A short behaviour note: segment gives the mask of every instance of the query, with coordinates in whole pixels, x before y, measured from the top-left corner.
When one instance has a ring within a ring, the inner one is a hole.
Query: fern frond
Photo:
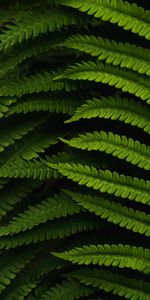
[[[61,141],[67,143],[69,146],[84,150],[98,150],[117,157],[120,159],[124,159],[128,162],[132,163],[133,165],[137,165],[141,168],[143,168],[146,170],[150,170],[150,147],[146,146],[146,145],[125,136],[121,136],[117,134],[113,134],[112,132],[108,132],[100,131],[101,132],[94,131],[93,133],[89,133],[81,134],[76,138],[74,138],[70,140],[69,141],[62,138],[60,138]]]
[[[74,35],[70,37],[64,41],[64,45],[69,48],[79,50],[98,58],[100,60],[106,60],[106,63],[115,65],[118,65],[123,68],[127,68],[136,71],[141,74],[146,74],[150,76],[150,51],[141,47],[138,47],[135,45],[127,43],[123,44],[122,42],[118,43],[113,40],[111,41],[108,39],[104,39],[100,37],[96,37],[92,35],[83,35],[77,34],[79,35]]]
[[[135,3],[131,4],[128,2],[124,2],[121,0],[83,0],[57,0],[57,3],[71,7],[79,9],[82,12],[86,12],[90,15],[94,15],[96,18],[100,18],[104,21],[108,21],[119,26],[124,28],[126,30],[131,30],[132,32],[144,37],[149,40],[150,40],[150,12],[146,10],[145,12],[142,7],[138,7]]]
[[[0,236],[10,235],[18,233],[21,231],[25,231],[34,227],[42,223],[46,223],[49,220],[53,220],[54,218],[58,218],[65,217],[68,215],[73,215],[80,212],[81,211],[81,207],[76,204],[71,198],[71,197],[66,195],[66,194],[61,193],[59,194],[55,194],[51,197],[46,200],[41,202],[41,203],[31,206],[26,210],[22,213],[21,213],[17,216],[12,218],[8,225],[4,226],[1,226]]]
[[[1,261],[0,279],[1,283],[0,288],[0,295],[4,289],[6,289],[7,286],[11,284],[12,280],[14,280],[17,274],[30,262],[33,257],[32,251],[28,252],[26,250],[26,254],[25,252],[17,253],[11,253],[13,254],[9,256],[7,253],[6,256],[3,261]]]
[[[55,260],[53,256],[49,255],[44,255],[43,259],[42,257],[42,262],[37,259],[36,258],[36,263],[32,269],[29,265],[25,268],[23,273],[19,275],[11,285],[7,291],[5,291],[4,299],[10,300],[15,299],[23,300],[26,298],[25,297],[29,296],[29,300],[33,298],[30,298],[32,290],[35,291],[35,288],[39,285],[43,275],[47,275],[50,272],[56,269],[58,269],[63,265],[61,261],[57,259]],[[34,268],[35,266],[36,265],[36,268]]]
[[[150,104],[150,79],[144,75],[142,76],[133,71],[129,70],[120,69],[119,67],[106,64],[103,63],[99,61],[95,62],[90,61],[86,62],[77,63],[72,66],[68,67],[64,73],[62,71],[61,75],[57,76],[55,80],[65,79],[78,80],[87,80],[91,81],[100,82],[104,84],[107,84],[111,86],[115,86],[116,88],[120,89],[124,92],[128,92],[131,94],[135,95]]]
[[[40,124],[42,124],[45,120],[42,118],[33,118],[33,116],[31,121],[29,118],[29,120],[21,118],[13,120],[9,120],[9,124],[8,122],[6,127],[6,122],[1,122],[0,135],[0,152],[2,152],[9,146],[14,144],[16,140],[17,141],[20,140],[29,133],[33,130]]]
[[[15,248],[19,246],[26,245],[28,245],[32,243],[37,243],[46,240],[68,237],[78,232],[80,232],[92,230],[101,228],[102,224],[101,225],[101,220],[98,219],[100,218],[95,218],[95,216],[86,214],[76,214],[78,215],[69,216],[60,219],[54,220],[45,224],[39,224],[41,225],[33,228],[33,229],[25,231],[26,232],[21,232],[12,236],[6,236],[0,237],[0,249],[4,249],[8,250],[11,248]]]
[[[53,35],[52,33],[48,40],[48,36],[41,36],[41,37],[30,40],[15,46],[11,48],[9,52],[1,54],[0,57],[0,62],[1,68],[0,73],[0,77],[4,77],[7,73],[13,70],[17,65],[21,63],[28,58],[39,55],[40,54],[51,51],[55,49],[59,46],[60,42],[61,44],[66,36],[61,33],[56,33]]]
[[[15,144],[10,147],[7,148],[0,156],[0,163],[2,167],[6,167],[12,164],[21,158],[25,159],[26,160],[30,160],[38,157],[40,153],[43,153],[45,149],[53,145],[57,144],[57,139],[58,133],[50,132],[49,126],[51,126],[49,124],[45,124],[41,127],[42,126],[37,126],[33,131],[28,133],[21,141],[17,141]]]
[[[50,6],[46,8],[41,7],[40,9],[39,9],[23,15],[21,20],[16,22],[13,24],[6,25],[7,30],[4,30],[2,35],[1,33],[0,38],[0,51],[5,50],[11,47],[17,43],[21,44],[24,40],[28,40],[29,39],[34,38],[40,35],[48,32],[52,32],[65,26],[70,25],[80,24],[85,21],[85,18],[77,14],[73,14],[71,10],[53,6]]]
[[[45,96],[38,95],[40,96],[37,95],[37,97],[33,96],[27,98],[20,101],[18,101],[13,105],[10,106],[7,112],[6,114],[5,112],[5,117],[7,117],[14,114],[19,114],[21,113],[26,114],[32,112],[44,111],[60,113],[72,115],[76,108],[80,105],[81,101],[77,98],[74,96],[69,97],[61,96],[57,97],[52,95],[50,96],[43,95]]]
[[[120,197],[150,205],[150,181],[146,181],[142,179],[135,178],[129,177],[131,176],[120,175],[116,172],[111,172],[108,170],[97,170],[96,168],[86,165],[70,163],[60,163],[56,164],[48,163],[50,167],[55,169],[64,176],[76,182],[80,185],[85,185],[96,190],[98,190],[102,193],[114,194],[116,197]]]
[[[78,279],[82,283],[88,286],[93,286],[94,288],[98,288],[101,290],[103,290],[108,293],[111,292],[115,295],[118,295],[127,299],[136,300],[149,300],[150,298],[150,288],[149,283],[142,280],[138,280],[130,278],[127,278],[118,274],[114,272],[109,271],[105,271],[96,269],[91,269],[87,268],[85,269],[81,269],[77,271],[75,271],[67,275],[70,277]]]
[[[109,222],[111,222],[122,227],[137,233],[144,234],[147,236],[150,236],[150,215],[146,215],[146,213],[124,206],[119,203],[116,203],[100,196],[98,196],[87,194],[81,195],[83,194],[76,193],[72,193],[74,192],[64,190],[64,192],[72,196],[73,200],[75,201],[84,208],[88,210],[89,212],[94,213],[98,216],[99,216],[103,219],[105,219]]]
[[[60,300],[69,300],[80,299],[80,297],[84,297],[88,296],[93,293],[93,289],[85,286],[81,284],[77,281],[72,279],[67,279],[69,280],[65,280],[53,287],[43,295],[41,297],[39,300],[47,300],[51,299]]]
[[[9,109],[9,106],[14,103],[15,103],[15,99],[10,99],[12,98],[8,99],[10,98],[4,99],[0,98],[0,118],[2,118]]]
[[[69,120],[65,121],[65,123],[68,123],[82,119],[87,119],[96,118],[96,117],[114,120],[118,120],[139,128],[143,129],[145,132],[150,133],[150,115],[149,111],[146,106],[134,100],[130,100],[126,98],[114,97],[110,96],[112,97],[105,98],[107,97],[102,97],[99,99],[95,98],[91,100],[87,100],[81,107],[77,108],[77,109],[74,114]]]
[[[35,180],[19,180],[15,182],[8,182],[8,184],[1,190],[0,191],[0,199],[1,197],[0,206],[0,219],[8,213],[6,212],[8,212],[12,211],[15,205],[19,203],[30,193],[38,186],[39,182]]]
[[[68,261],[74,263],[81,265],[97,264],[100,266],[104,265],[104,266],[108,267],[110,266],[122,268],[129,268],[140,271],[146,274],[150,274],[150,253],[149,249],[145,249],[141,247],[137,247],[133,246],[120,244],[116,245],[112,245],[106,244],[102,245],[93,245],[78,247],[76,247],[68,251],[62,252],[63,253],[52,252],[53,255],[57,257]]]
[[[30,160],[27,161],[23,159],[19,158],[17,158],[14,162],[13,158],[12,160],[1,167],[0,168],[0,177],[5,178],[30,178],[34,179],[45,180],[53,178],[58,178],[61,176],[59,176],[57,171],[54,171],[47,166],[47,161],[43,159],[38,160],[34,159],[29,161]]]
[[[57,73],[59,72],[53,72],[49,73],[47,72],[46,72],[38,74],[27,77],[23,77],[25,78],[11,80],[11,82],[8,82],[8,79],[1,80],[0,83],[1,87],[0,92],[0,96],[12,96],[10,97],[17,96],[21,96],[26,94],[30,94],[42,92],[67,90],[67,92],[73,90],[77,89],[80,85],[76,84],[76,82],[72,82],[64,80],[62,81],[55,81],[53,80]]]

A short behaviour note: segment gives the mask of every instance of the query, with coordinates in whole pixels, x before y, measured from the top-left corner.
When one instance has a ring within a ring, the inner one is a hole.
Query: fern
[[[12,104],[5,115],[5,117],[7,117],[14,114],[22,114],[20,113],[26,114],[30,112],[36,112],[41,111],[61,113],[72,115],[75,110],[79,105],[80,101],[74,97],[74,101],[68,97],[60,97],[60,96],[57,98],[53,96],[37,96],[36,98],[31,96],[30,98],[19,101],[13,105]]]
[[[6,27],[8,30],[2,34],[1,33],[0,39],[1,43],[0,44],[0,50],[3,50],[12,47],[12,46],[17,43],[15,42],[22,43],[22,41],[37,37],[41,34],[48,32],[52,32],[55,30],[67,25],[76,24],[80,22],[80,18],[78,16],[74,16],[71,11],[65,9],[61,9],[53,7],[49,7],[46,9],[42,9],[41,11],[37,10],[32,14],[28,15],[24,15],[24,16],[21,21],[22,22],[15,22],[15,25],[7,25]]]
[[[28,210],[18,216],[14,217],[11,221],[7,226],[1,226],[1,231],[0,236],[11,235],[17,233],[21,231],[25,231],[29,229],[31,229],[35,226],[39,225],[41,223],[45,223],[49,220],[53,220],[55,218],[59,218],[63,216],[64,217],[68,215],[72,215],[81,211],[80,207],[75,204],[67,195],[59,194],[58,195],[54,195],[53,198],[49,198],[39,204],[32,206],[30,206]]]
[[[11,86],[6,80],[2,80],[1,85],[0,96],[12,96],[10,97],[17,96],[21,96],[26,94],[30,94],[37,93],[44,91],[44,92],[53,91],[59,91],[64,90],[68,91],[76,89],[78,85],[74,84],[75,83],[71,84],[70,82],[66,81],[58,81],[56,82],[52,79],[56,76],[56,72],[49,73],[47,72],[43,72],[45,73],[33,75],[28,78],[25,77],[21,79],[13,80],[12,79]]]
[[[70,261],[74,263],[89,265],[90,264],[97,264],[100,266],[104,265],[108,267],[112,265],[113,266],[119,266],[119,268],[125,268],[125,267],[134,269],[145,273],[146,274],[150,272],[150,254],[148,249],[133,247],[126,245],[125,246],[121,244],[117,245],[110,245],[106,244],[104,245],[94,245],[86,246],[80,247],[82,248],[77,247],[68,251],[66,251],[63,253],[53,253],[56,257]]]
[[[142,168],[146,170],[150,170],[150,148],[143,144],[130,138],[129,139],[125,136],[120,136],[116,134],[115,135],[111,132],[103,132],[105,131],[97,132],[96,131],[92,133],[87,133],[83,134],[78,137],[73,139],[69,141],[66,140],[61,138],[61,142],[62,141],[68,144],[69,146],[74,147],[85,150],[85,149],[89,151],[92,150],[97,150],[106,152],[108,154],[112,154],[113,156],[117,156],[120,159],[125,159],[133,164],[137,165]]]
[[[85,286],[80,284],[79,282],[75,280],[69,279],[70,280],[66,280],[59,284],[54,287],[50,288],[52,289],[48,291],[39,299],[42,300],[55,299],[69,300],[78,299],[83,296],[87,296],[91,294],[93,291],[93,289],[91,288],[85,287]]]
[[[149,142],[150,126],[150,53],[149,49],[150,33],[150,4],[144,0],[68,0],[0,0],[0,217],[0,295],[2,300],[91,299],[112,299],[150,300],[150,251],[149,247],[150,227],[150,183],[149,179],[150,163],[150,146]]]
[[[144,49],[135,45],[119,43],[117,43],[108,39],[104,39],[100,37],[96,37],[91,35],[76,35],[68,38],[64,43],[65,47],[71,48],[82,51],[95,57],[98,57],[99,60],[105,60],[109,64],[118,65],[123,68],[125,67],[132,70],[136,71],[141,74],[145,74],[150,75],[150,66],[149,62],[150,58],[150,53],[148,49]]]
[[[0,203],[0,219],[6,215],[6,214],[14,209],[15,205],[19,203],[24,200],[25,197],[30,193],[37,187],[38,187],[39,183],[38,181],[30,180],[31,181],[25,180],[21,181],[15,182],[8,182],[6,186],[0,192],[0,196],[2,200]]]
[[[0,237],[0,249],[4,249],[9,250],[9,249],[24,245],[29,245],[29,244],[42,242],[47,240],[56,239],[62,239],[66,237],[68,237],[76,233],[89,231],[90,230],[98,229],[102,227],[101,221],[98,219],[93,217],[93,216],[85,214],[74,214],[76,215],[65,217],[64,219],[62,218],[55,220],[46,223],[36,227],[31,230],[23,232],[18,233],[17,235]],[[64,222],[61,221],[63,220]]]
[[[0,57],[1,68],[0,72],[0,76],[2,77],[12,70],[18,65],[20,64],[27,59],[31,57],[39,55],[45,52],[49,52],[55,49],[59,46],[60,42],[64,40],[64,37],[62,37],[62,34],[57,33],[57,37],[56,34],[53,37],[51,34],[49,42],[48,40],[47,42],[47,34],[45,37],[45,35],[33,40],[24,42],[24,43],[13,47],[9,50],[8,54],[3,53]]]
[[[14,261],[14,255],[6,255],[6,258],[3,259],[3,261],[1,261],[1,265],[0,280],[1,280],[0,293],[0,295],[5,288],[6,290],[6,286],[10,284],[11,282],[16,276],[24,267],[24,266],[30,262],[33,256],[32,257],[32,253],[22,253],[18,255]],[[6,264],[4,259],[8,259],[6,261]]]
[[[84,104],[76,110],[71,119],[67,120],[66,123],[68,123],[82,119],[87,119],[96,118],[96,117],[114,120],[118,120],[137,127],[142,129],[146,132],[150,133],[150,124],[149,120],[150,116],[146,106],[145,106],[140,103],[135,102],[137,101],[126,99],[127,98],[122,99],[118,97],[109,97],[107,98],[103,97],[99,98],[101,99],[94,98],[93,100],[89,100]]]
[[[135,177],[133,178],[129,176],[120,175],[116,172],[112,173],[108,170],[103,171],[102,169],[98,171],[95,167],[90,168],[90,167],[86,165],[66,163],[60,163],[56,164],[48,163],[49,166],[56,169],[64,176],[82,185],[86,185],[88,187],[92,187],[93,189],[101,191],[103,193],[107,192],[109,194],[113,194],[117,197],[127,198],[134,201],[143,203],[149,205],[150,201],[150,182],[142,179],[141,180]]]
[[[150,104],[150,88],[149,90],[150,79],[139,75],[132,71],[122,70],[117,67],[105,64],[101,62],[97,62],[87,61],[89,62],[85,62],[77,63],[70,67],[62,74],[56,77],[55,80],[65,79],[80,80],[86,80],[100,82],[104,84],[107,84],[111,86],[115,86],[116,88],[120,89],[124,92],[128,92],[131,94],[135,95]]]
[[[148,282],[142,281],[143,280],[137,281],[135,279],[129,278],[131,279],[121,276],[120,276],[116,273],[108,271],[98,270],[97,269],[91,270],[87,268],[88,269],[82,269],[69,275],[69,277],[71,277],[79,279],[81,283],[83,283],[88,286],[88,285],[92,285],[93,287],[101,289],[108,293],[108,292],[112,292],[115,295],[123,296],[127,299],[130,299],[149,300],[150,296],[149,295],[149,290],[150,288]]]
[[[64,5],[76,8],[83,12],[87,12],[89,15],[93,15],[97,18],[101,18],[104,21],[109,21],[114,24],[117,22],[118,26],[122,27],[126,30],[130,30],[133,32],[145,37],[146,39],[150,40],[150,26],[149,21],[150,15],[149,11],[145,11],[140,7],[138,7],[134,2],[131,6],[128,2],[124,2],[121,0],[114,1],[112,0],[90,0],[86,1],[76,0],[78,1],[72,0],[60,0],[56,1],[56,2]]]
[[[108,200],[107,198],[103,198],[99,196],[95,196],[88,194],[82,195],[78,193],[73,193],[69,191],[65,191],[65,193],[69,194],[77,203],[86,209],[90,212],[94,213],[98,216],[99,216],[103,219],[107,219],[109,223],[110,222],[117,224],[121,227],[125,228],[134,232],[137,232],[141,234],[145,234],[146,236],[150,236],[150,216],[145,214],[146,213],[136,210],[135,211],[131,208],[129,208],[118,203],[113,202]]]

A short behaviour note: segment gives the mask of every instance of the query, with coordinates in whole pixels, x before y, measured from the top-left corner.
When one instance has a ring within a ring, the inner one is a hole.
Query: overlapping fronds
[[[68,237],[76,233],[99,229],[102,227],[102,223],[99,219],[87,214],[75,214],[75,215],[62,218],[45,223],[47,224],[42,224],[30,230],[24,231],[26,232],[21,232],[12,236],[8,236],[0,237],[0,249],[5,249],[10,250],[8,249],[19,247],[17,246],[28,245],[34,243],[42,242],[46,240],[56,239],[60,238],[61,239]]]
[[[149,245],[150,229],[150,183],[149,179],[150,163],[150,52],[149,48],[150,34],[150,4],[145,0],[52,0],[0,0],[0,300],[42,300],[55,299],[73,300],[77,299],[100,300],[150,300],[150,249]]]
[[[15,24],[6,26],[7,30],[2,34],[0,36],[0,50],[4,50],[11,47],[15,44],[17,43],[21,43],[25,40],[26,40],[37,37],[41,34],[49,32],[53,32],[55,30],[67,25],[78,24],[83,19],[78,16],[79,15],[74,15],[70,10],[66,9],[61,9],[58,7],[50,6],[46,8],[42,8],[39,10],[33,10],[32,14],[28,15],[23,15],[21,20],[19,21],[21,22],[15,22]]]
[[[113,1],[115,0],[83,0],[85,1],[79,0],[57,0],[56,2],[63,5],[69,6],[74,8],[78,8],[81,12],[86,12],[90,15],[94,15],[96,18],[100,18],[104,21],[109,21],[114,24],[117,23],[118,26],[122,27],[126,30],[130,30],[133,32],[145,37],[146,39],[150,40],[150,21],[149,23],[150,16],[150,12],[148,11],[144,11],[143,7],[138,7],[135,3],[131,4],[126,1],[127,2],[123,2],[122,0]]]
[[[113,272],[100,270],[96,269],[91,270],[89,268],[83,269],[73,272],[67,276],[75,278],[79,280],[82,284],[83,283],[88,286],[91,285],[96,288],[103,290],[108,293],[108,292],[112,292],[114,295],[118,295],[126,298],[127,299],[144,300],[142,299],[149,300],[150,298],[150,288],[149,283],[142,280],[138,281],[134,279],[130,278],[130,279]]]
[[[92,35],[82,35],[78,34],[68,38],[64,43],[65,47],[71,48],[82,51],[95,57],[98,57],[99,60],[105,60],[109,64],[118,65],[123,68],[127,68],[136,71],[141,74],[145,74],[150,75],[150,51],[141,47],[137,47],[137,46],[133,44],[123,43],[118,43],[112,40],[111,42],[109,39],[104,39],[100,37],[96,37]]]
[[[43,96],[42,95],[35,97],[36,96],[31,96],[26,99],[21,100],[23,101],[18,101],[14,104],[9,107],[7,112],[4,117],[7,117],[14,114],[22,114],[20,113],[26,114],[30,112],[36,112],[41,111],[61,113],[72,115],[76,108],[80,105],[80,101],[75,97],[74,97],[72,102],[72,98],[68,97],[59,96],[58,98],[53,96],[54,95],[48,96]]]
[[[119,89],[120,89],[124,92],[127,92],[133,95],[135,95],[150,104],[150,89],[149,87],[150,83],[150,79],[140,75],[136,74],[134,71],[121,69],[119,67],[106,64],[103,63],[99,61],[95,62],[91,61],[86,62],[76,63],[75,65],[71,66],[63,73],[55,78],[55,80],[65,79],[78,80],[86,80],[98,82],[112,86],[114,86]]]
[[[41,296],[40,300],[44,300],[53,299],[60,300],[58,299],[67,300],[81,299],[79,298],[85,296],[89,296],[93,291],[93,289],[85,286],[81,284],[77,281],[73,279],[68,279],[70,280],[64,280],[62,283],[58,284],[54,287],[53,287],[43,295]]]
[[[51,168],[57,169],[59,173],[68,178],[81,185],[85,185],[96,190],[98,190],[102,193],[114,194],[116,197],[120,197],[150,205],[150,181],[144,181],[142,178],[141,180],[135,177],[133,178],[129,176],[120,175],[116,172],[111,172],[108,170],[98,170],[94,167],[90,167],[86,165],[70,163],[60,163],[56,164],[48,163]]]
[[[88,210],[89,212],[94,213],[98,216],[99,216],[103,219],[105,219],[109,222],[119,225],[121,227],[125,228],[134,232],[137,232],[141,234],[145,234],[146,236],[150,236],[150,216],[143,212],[129,208],[113,201],[111,201],[106,198],[101,198],[103,197],[96,195],[98,196],[88,194],[84,194],[84,195],[78,193],[74,193],[69,191],[64,192],[68,194],[73,197],[72,198],[84,208]]]
[[[104,265],[107,267],[112,266],[122,268],[130,268],[146,273],[144,274],[150,273],[150,254],[149,249],[144,249],[140,247],[132,247],[128,245],[121,245],[123,244],[113,245],[106,244],[102,245],[93,245],[87,246],[77,247],[65,252],[61,253],[53,253],[56,257],[82,265],[98,264],[100,266]]]
[[[92,100],[87,100],[82,106],[77,108],[71,119],[67,120],[66,123],[68,123],[82,119],[89,119],[96,118],[96,117],[114,120],[118,120],[137,127],[142,129],[146,132],[150,133],[150,116],[149,111],[146,106],[134,100],[130,100],[126,98],[120,99],[122,98],[115,96],[117,97],[107,97],[109,98],[102,97],[99,99],[95,98]]]
[[[143,144],[130,138],[129,139],[125,136],[121,136],[117,134],[113,134],[112,132],[103,132],[105,131],[97,132],[96,131],[92,133],[87,133],[79,135],[80,136],[69,141],[62,138],[60,140],[68,144],[69,146],[81,149],[90,151],[91,150],[98,150],[117,157],[120,159],[124,159],[133,164],[145,169],[146,170],[150,170],[150,148]]]
[[[24,231],[31,229],[35,226],[39,225],[41,223],[45,223],[49,220],[53,220],[55,218],[65,217],[68,215],[72,215],[81,211],[81,209],[76,203],[71,200],[69,196],[61,194],[56,194],[44,201],[43,201],[39,204],[33,206],[29,206],[28,210],[24,211],[23,213],[18,216],[14,217],[7,226],[1,226],[1,229],[0,236],[10,235]]]

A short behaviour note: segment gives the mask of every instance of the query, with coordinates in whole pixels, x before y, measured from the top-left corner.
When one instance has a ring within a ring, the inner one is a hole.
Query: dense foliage
[[[121,299],[142,300],[150,300],[150,172],[150,146],[149,142],[150,122],[150,2],[145,0],[80,0],[0,0],[0,173],[0,300],[65,300],[82,299],[117,300]]]

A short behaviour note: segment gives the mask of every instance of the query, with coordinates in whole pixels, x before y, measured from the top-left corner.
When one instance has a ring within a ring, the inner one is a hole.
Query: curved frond
[[[114,120],[118,120],[139,128],[143,129],[145,132],[150,133],[150,115],[149,111],[146,106],[134,100],[130,100],[126,98],[122,98],[115,96],[117,97],[102,97],[99,99],[95,98],[91,100],[87,100],[82,106],[78,108],[70,119],[65,122],[68,123],[82,119],[87,119],[96,118],[96,117]]]
[[[60,300],[69,300],[80,299],[80,297],[84,297],[89,296],[92,292],[93,294],[93,289],[85,286],[81,284],[77,281],[72,279],[67,279],[69,280],[65,280],[53,287],[49,290],[43,295],[41,297],[39,300],[47,300],[51,299]]]
[[[26,245],[28,245],[32,243],[36,243],[48,240],[53,239],[68,237],[76,233],[81,232],[97,229],[101,228],[101,220],[92,215],[82,214],[76,214],[74,215],[59,219],[48,222],[46,224],[42,224],[24,232],[21,232],[12,236],[6,236],[0,237],[0,249],[4,249],[8,250],[11,248],[15,248],[19,246]]]
[[[7,54],[3,52],[0,56],[0,63],[1,67],[0,72],[0,77],[4,77],[7,73],[11,71],[18,65],[28,58],[47,52],[54,51],[59,45],[59,44],[63,42],[65,35],[64,36],[62,35],[64,34],[56,32],[58,33],[52,34],[51,35],[48,40],[47,38],[47,34],[46,36],[41,36],[32,40],[26,41],[24,43],[18,44],[11,48]]]
[[[141,47],[137,47],[136,45],[127,43],[123,44],[122,42],[118,43],[113,40],[111,41],[108,39],[104,39],[100,37],[96,37],[92,35],[83,35],[77,34],[79,35],[74,35],[70,37],[64,41],[64,45],[69,48],[82,51],[95,57],[98,57],[99,60],[106,60],[106,63],[115,65],[118,65],[123,68],[127,68],[136,71],[141,74],[146,74],[150,76],[150,51]]]
[[[94,213],[98,216],[99,216],[103,219],[105,219],[109,222],[110,222],[137,233],[144,234],[147,236],[150,236],[150,216],[145,213],[126,206],[121,205],[120,203],[116,203],[107,199],[97,195],[98,196],[88,194],[84,194],[84,195],[77,193],[72,193],[74,192],[64,190],[64,192],[70,195],[73,199],[75,201],[85,209],[87,209],[89,212]]]
[[[22,213],[21,213],[17,216],[12,218],[12,220],[7,225],[3,226],[1,226],[0,236],[10,235],[18,233],[21,231],[25,231],[34,227],[42,223],[46,223],[49,220],[53,220],[54,218],[58,218],[65,217],[68,215],[72,215],[80,212],[82,207],[78,206],[68,195],[61,193],[59,194],[55,194],[51,197],[46,200],[41,202],[41,203],[31,206],[26,210]]]
[[[9,122],[7,126],[6,123],[5,121],[1,123],[0,134],[0,152],[3,152],[5,149],[6,148],[14,144],[16,140],[17,141],[20,140],[29,133],[33,131],[38,125],[42,124],[45,120],[41,118],[33,118],[32,116],[32,119],[17,119],[9,120]]]
[[[22,114],[20,113],[26,114],[32,112],[34,112],[43,111],[60,113],[72,115],[76,108],[80,105],[81,101],[74,96],[70,97],[61,96],[57,97],[52,95],[50,96],[45,96],[37,95],[37,97],[33,96],[27,98],[17,102],[9,107],[7,112],[4,117],[7,117],[14,114]]]
[[[34,190],[39,184],[39,182],[35,180],[18,180],[15,182],[8,182],[6,186],[1,190],[0,191],[0,200],[1,198],[0,205],[0,219],[8,213],[6,212],[9,212],[13,210],[15,205],[19,203],[24,200],[24,198]]]
[[[25,40],[26,40],[37,37],[41,34],[55,31],[55,30],[67,25],[72,25],[77,24],[83,22],[83,21],[82,17],[77,14],[73,14],[71,10],[65,9],[58,7],[50,6],[46,8],[42,7],[40,9],[34,11],[34,9],[29,15],[29,13],[22,15],[22,19],[18,21],[13,24],[6,25],[7,30],[4,30],[2,35],[1,33],[0,38],[0,49],[1,51],[7,49],[11,47],[17,43],[21,43]]]
[[[81,283],[83,283],[88,286],[92,286],[99,289],[103,290],[108,293],[111,292],[115,295],[117,295],[127,298],[125,299],[138,300],[149,300],[150,298],[150,287],[149,283],[142,280],[138,280],[130,278],[127,278],[116,273],[110,271],[106,271],[95,269],[91,269],[87,268],[85,269],[81,269],[68,274],[68,276],[80,280]]]
[[[55,80],[65,79],[78,80],[87,80],[91,81],[100,82],[104,84],[107,84],[111,86],[115,86],[116,88],[120,89],[124,92],[128,92],[140,98],[150,104],[150,78],[145,76],[140,75],[135,72],[130,70],[120,69],[119,67],[106,64],[103,64],[103,63],[99,61],[96,62],[90,61],[86,62],[83,62],[74,64],[74,65],[67,68],[66,71],[62,72],[61,75],[57,76]]]
[[[133,246],[120,244],[116,245],[112,245],[106,244],[102,245],[93,245],[78,247],[72,249],[61,253],[53,252],[51,253],[57,257],[80,265],[84,265],[97,264],[100,266],[104,265],[104,266],[108,267],[110,266],[122,268],[129,268],[140,271],[146,274],[150,274],[150,253],[149,249],[145,249],[141,247],[137,247]]]
[[[25,77],[20,79],[16,79],[16,78],[10,82],[9,83],[7,79],[1,80],[0,84],[1,86],[0,92],[0,96],[12,96],[10,97],[17,96],[21,96],[26,94],[30,94],[42,92],[67,90],[65,91],[75,90],[79,85],[74,82],[66,81],[67,80],[61,81],[53,81],[53,78],[59,73],[53,72],[49,73],[47,72],[43,72],[45,73],[36,74],[29,77]]]
[[[0,177],[5,178],[30,178],[34,179],[45,180],[55,178],[59,178],[58,172],[55,169],[54,171],[47,166],[47,161],[43,159],[38,160],[38,159],[29,160],[27,161],[21,158],[17,158],[14,162],[13,158],[12,160],[1,167],[0,168]]]
[[[57,0],[57,3],[75,8],[79,9],[82,12],[86,12],[90,15],[94,15],[96,18],[100,18],[104,21],[108,21],[119,26],[124,28],[126,30],[130,30],[133,32],[145,37],[146,39],[150,40],[150,12],[148,11],[144,11],[143,7],[138,7],[135,3],[131,4],[129,2],[120,0],[83,0]]]
[[[4,289],[6,289],[7,286],[11,284],[12,280],[14,280],[17,274],[30,262],[33,257],[32,250],[29,252],[24,252],[18,253],[6,254],[6,256],[0,262],[0,279],[1,283],[0,288],[0,295]]]
[[[3,117],[8,110],[9,110],[9,106],[14,103],[15,103],[16,100],[11,98],[10,99],[8,98],[6,99],[0,98],[0,119],[3,118]]]
[[[127,138],[126,136],[121,136],[117,134],[113,134],[112,132],[107,132],[101,131],[99,132],[95,131],[91,133],[89,133],[81,134],[77,137],[70,140],[69,141],[62,138],[60,138],[60,140],[68,144],[69,146],[84,150],[96,150],[100,151],[105,152],[119,158],[120,159],[124,159],[128,162],[132,163],[133,165],[137,165],[141,168],[143,168],[146,170],[150,170],[150,147],[146,146],[145,144],[141,144],[140,142],[136,140],[136,141],[131,138]]]
[[[64,176],[76,182],[80,185],[86,185],[86,186],[102,192],[103,193],[113,194],[117,197],[120,197],[150,205],[150,181],[146,181],[142,179],[135,178],[129,177],[131,176],[120,175],[116,172],[111,172],[108,170],[97,170],[96,168],[85,165],[72,163],[60,163],[56,164],[48,163],[50,167],[55,169]]]

